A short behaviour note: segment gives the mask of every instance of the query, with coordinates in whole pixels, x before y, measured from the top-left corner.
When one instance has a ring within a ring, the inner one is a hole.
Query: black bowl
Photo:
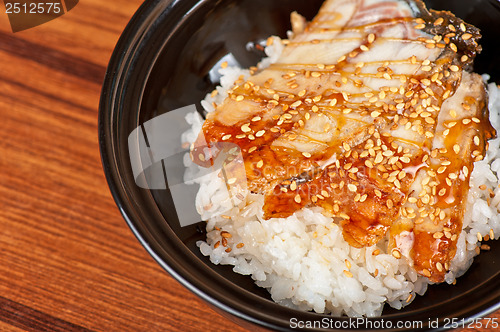
[[[331,317],[310,312],[297,311],[275,304],[266,291],[254,285],[251,278],[236,274],[227,266],[215,266],[199,252],[196,241],[204,239],[204,223],[200,222],[184,227],[180,226],[171,193],[172,177],[165,179],[167,189],[144,189],[136,184],[129,154],[128,141],[129,135],[150,119],[180,107],[199,103],[214,86],[210,71],[221,58],[231,53],[243,67],[255,65],[264,54],[256,48],[246,48],[248,42],[258,43],[271,35],[285,36],[289,26],[289,13],[296,10],[311,20],[323,1],[279,0],[183,0],[175,1],[155,0],[145,2],[132,19],[120,38],[110,62],[102,91],[99,118],[99,135],[103,166],[113,196],[126,221],[141,243],[160,265],[186,287],[205,300],[220,312],[255,330],[256,326],[277,330],[289,330],[292,317],[300,321],[318,322]],[[387,308],[381,317],[366,320],[375,329],[382,320],[393,325],[387,330],[409,330],[396,328],[397,322],[421,321],[423,329],[434,329],[438,321],[440,329],[454,317],[459,320],[484,316],[500,307],[500,263],[496,257],[500,257],[500,245],[493,243],[491,251],[482,253],[475,261],[469,272],[459,279],[457,286],[439,285],[431,286],[425,296],[419,297],[409,306],[399,311]],[[498,1],[437,1],[427,1],[429,8],[450,10],[481,29],[483,36],[483,51],[476,61],[476,72],[489,73],[496,82],[500,82],[500,72],[497,63],[500,44],[496,42],[496,34],[500,29],[500,7]],[[327,326],[344,327],[350,320],[346,318],[333,318]],[[159,163],[154,173],[163,179],[165,164]],[[178,153],[171,161],[179,163],[181,157]],[[164,144],[179,144],[178,139]],[[176,177],[181,178],[182,166]]]

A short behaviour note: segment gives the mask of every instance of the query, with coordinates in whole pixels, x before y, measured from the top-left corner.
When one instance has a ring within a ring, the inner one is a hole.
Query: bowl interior
[[[289,16],[294,9],[309,19],[316,14],[322,1],[277,0],[211,1],[188,0],[168,2],[156,0],[144,4],[124,32],[111,61],[103,91],[100,114],[100,135],[103,163],[113,195],[125,218],[138,238],[157,261],[187,287],[214,305],[238,317],[275,329],[286,329],[292,316],[301,319],[317,319],[324,316],[313,313],[300,312],[279,306],[272,302],[267,291],[256,286],[251,278],[234,273],[230,267],[213,265],[199,251],[196,242],[204,239],[204,222],[200,221],[189,226],[181,227],[168,185],[173,175],[168,176],[167,189],[149,190],[136,186],[130,163],[128,136],[138,127],[161,114],[189,105],[196,105],[201,112],[200,100],[218,84],[213,69],[221,59],[234,59],[243,67],[255,65],[265,54],[256,47],[248,47],[247,42],[258,44],[271,35],[286,36],[286,31],[290,29]],[[430,287],[425,296],[418,297],[412,304],[400,311],[386,307],[382,317],[387,320],[418,319],[427,322],[429,318],[470,317],[483,314],[498,307],[500,296],[500,263],[496,257],[500,257],[500,245],[491,242],[491,251],[482,253],[475,261],[469,271],[453,286],[444,284]],[[495,61],[498,57],[499,45],[494,38],[500,27],[500,11],[497,1],[437,1],[426,1],[430,8],[450,10],[467,21],[481,28],[483,36],[483,51],[476,61],[475,68],[478,73],[489,73],[496,82],[500,82],[500,73]],[[174,172],[173,178],[183,179],[182,159],[177,157],[177,166],[162,165]],[[180,144],[180,138],[171,142],[164,144]]]

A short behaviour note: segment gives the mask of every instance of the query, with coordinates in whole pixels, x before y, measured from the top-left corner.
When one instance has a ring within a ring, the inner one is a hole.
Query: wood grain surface
[[[98,146],[97,119],[100,90],[108,60],[121,32],[142,1],[120,0],[109,1],[85,0],[60,18],[29,30],[12,34],[4,7],[0,6],[0,124],[1,131],[0,148],[0,331],[245,331],[216,313],[162,270],[141,246],[127,226],[116,207],[108,189],[101,166]],[[500,312],[491,315],[500,320]]]

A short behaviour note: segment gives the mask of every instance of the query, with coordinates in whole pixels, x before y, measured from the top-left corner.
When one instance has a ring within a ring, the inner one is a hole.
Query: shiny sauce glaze
[[[463,79],[463,67],[470,64],[474,52],[456,47],[477,47],[478,34],[476,29],[447,14],[443,18],[434,12],[424,18],[400,17],[344,27],[344,31],[358,31],[360,36],[350,39],[359,39],[359,45],[331,63],[276,63],[261,71],[253,70],[250,78],[237,80],[224,102],[208,115],[199,138],[192,147],[191,156],[196,163],[207,167],[220,152],[224,142],[237,145],[244,160],[247,184],[250,191],[265,195],[263,210],[265,218],[284,218],[305,207],[321,207],[324,214],[336,219],[342,227],[344,238],[350,245],[359,248],[373,245],[390,234],[390,249],[398,259],[404,254],[411,259],[417,272],[437,282],[442,281],[456,250],[456,242],[462,228],[462,220],[473,162],[483,158],[487,140],[496,134],[489,123],[484,86],[464,97],[461,109],[449,109],[451,120],[439,122],[444,101],[454,96]],[[385,38],[384,30],[399,24],[407,32],[398,40],[441,52],[434,61],[412,55],[404,59],[381,61],[356,61],[357,57]],[[299,38],[284,41],[286,52],[292,53],[295,47],[333,42],[336,38],[314,39],[300,38],[309,33],[316,34],[340,28],[334,25],[330,30],[322,17],[332,17],[331,12],[321,11],[319,15],[298,34]],[[308,121],[322,124],[315,134],[308,134]],[[375,90],[368,84],[372,80],[387,80]],[[423,37],[417,33],[422,30],[436,32],[435,36]],[[309,141],[314,148],[305,148],[299,140]],[[334,133],[327,139],[319,139],[321,133]],[[409,66],[416,69],[405,72],[400,66]],[[442,147],[436,147],[436,138],[442,138]],[[462,38],[463,45],[452,42]],[[404,253],[409,241],[410,250]]]

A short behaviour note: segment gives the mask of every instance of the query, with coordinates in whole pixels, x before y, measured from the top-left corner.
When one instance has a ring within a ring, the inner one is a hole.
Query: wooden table
[[[85,0],[60,18],[29,30],[13,34],[2,6],[0,17],[0,126],[2,134],[0,143],[0,331],[245,331],[216,313],[162,270],[140,245],[122,218],[109,192],[100,163],[97,132],[97,116],[101,85],[111,52],[122,30],[142,1],[136,0],[119,0],[109,1]],[[499,311],[492,316],[500,318]]]
[[[0,126],[2,134],[0,144],[0,331],[7,331],[192,331],[197,330],[216,331],[220,325],[237,332],[243,330],[216,313],[167,274],[146,252],[129,229],[113,201],[101,167],[97,131],[97,116],[101,85],[109,58],[121,32],[142,1],[133,0],[83,1],[62,17],[32,29],[13,34],[2,4],[0,18]]]

